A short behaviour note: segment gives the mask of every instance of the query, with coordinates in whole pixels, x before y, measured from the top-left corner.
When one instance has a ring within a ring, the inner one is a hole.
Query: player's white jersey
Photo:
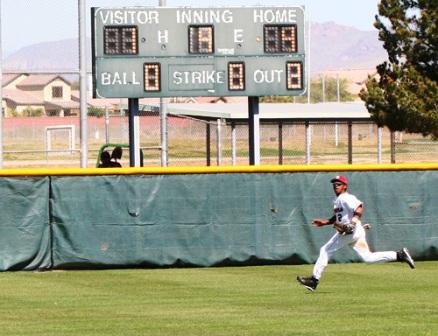
[[[334,212],[336,219],[336,223],[343,224],[347,224],[351,223],[354,214],[354,210],[363,203],[353,195],[348,193],[349,192],[344,192],[337,197],[334,201]]]

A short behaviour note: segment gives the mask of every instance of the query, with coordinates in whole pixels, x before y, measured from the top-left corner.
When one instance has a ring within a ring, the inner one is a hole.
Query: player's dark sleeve
[[[328,219],[328,223],[330,224],[334,224],[336,221],[336,215],[333,215],[332,217]]]

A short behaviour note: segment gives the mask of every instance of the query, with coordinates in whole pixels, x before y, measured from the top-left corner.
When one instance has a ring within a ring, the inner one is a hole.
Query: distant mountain
[[[321,72],[331,70],[362,69],[370,69],[383,62],[388,57],[381,41],[378,40],[378,31],[362,31],[352,27],[339,25],[333,22],[326,23],[313,23],[311,26],[311,56],[311,72]]]
[[[72,70],[80,68],[79,67],[78,39],[68,39],[64,40],[34,44],[23,48],[11,54],[4,60],[3,65],[4,71],[11,70]],[[87,38],[87,54],[90,55],[91,45],[91,40]],[[91,70],[91,60],[88,60],[88,65]]]
[[[310,58],[311,72],[316,73],[331,70],[360,69],[371,69],[386,59],[386,53],[377,37],[377,31],[361,31],[352,27],[339,25],[333,22],[311,24],[311,51]],[[39,43],[25,47],[10,55],[3,61],[3,68],[5,72],[9,70],[70,70],[78,68],[78,39],[68,39],[59,41]],[[87,44],[88,50],[86,54],[90,55],[91,42],[88,38]],[[91,60],[88,58],[88,65],[91,70]]]

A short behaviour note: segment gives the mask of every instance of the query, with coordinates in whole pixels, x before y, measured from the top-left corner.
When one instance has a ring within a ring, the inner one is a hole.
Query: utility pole
[[[88,161],[88,142],[87,107],[87,82],[86,59],[86,0],[78,0],[79,47],[79,66],[80,88],[80,145],[81,149],[80,154],[80,162],[81,168],[86,168]]]
[[[161,153],[161,167],[168,167],[168,143],[167,116],[167,112],[169,99],[161,97],[160,100],[160,131]],[[159,0],[159,7],[166,7],[166,0]]]
[[[3,65],[2,60],[3,57],[2,52],[2,34],[1,30],[2,20],[1,1],[0,4],[0,169],[4,168],[3,167],[3,99],[2,92],[2,70],[3,72],[2,65]]]

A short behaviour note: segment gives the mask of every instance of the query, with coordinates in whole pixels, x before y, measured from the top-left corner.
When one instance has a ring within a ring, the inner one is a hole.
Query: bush
[[[43,109],[41,108],[37,108],[35,109],[30,107],[26,107],[22,112],[22,116],[25,117],[38,117],[43,115],[44,113]]]
[[[44,115],[44,110],[41,108],[36,108],[36,109],[29,107],[27,107],[20,112],[15,109],[9,109],[9,115],[12,117],[38,117]]]
[[[88,110],[88,116],[103,117],[105,114],[105,109],[97,107],[89,107]]]

